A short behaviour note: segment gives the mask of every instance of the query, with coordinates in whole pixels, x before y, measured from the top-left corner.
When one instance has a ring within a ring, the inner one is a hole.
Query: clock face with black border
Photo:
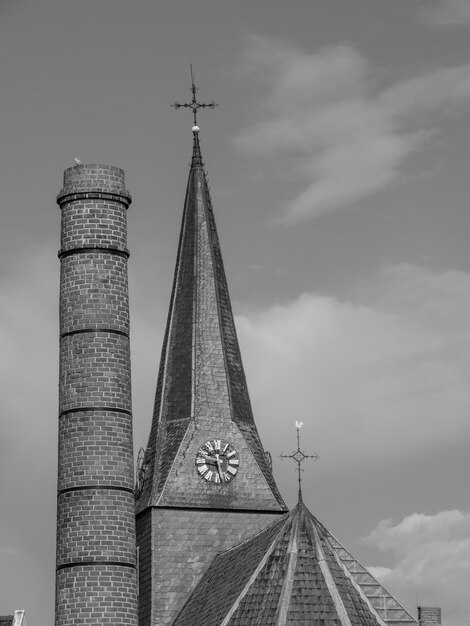
[[[240,465],[238,454],[234,447],[228,442],[222,439],[212,439],[205,442],[198,450],[195,463],[199,475],[208,482],[223,485],[232,481],[237,473]]]

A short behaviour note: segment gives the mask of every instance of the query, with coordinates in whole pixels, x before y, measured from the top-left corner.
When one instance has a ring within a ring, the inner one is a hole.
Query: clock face
[[[196,465],[199,475],[207,481],[221,485],[231,482],[238,472],[239,464],[239,458],[237,452],[230,443],[221,439],[211,439],[203,444],[199,449],[196,455]]]

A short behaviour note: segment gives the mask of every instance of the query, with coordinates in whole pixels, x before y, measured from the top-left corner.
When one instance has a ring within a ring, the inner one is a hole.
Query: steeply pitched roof
[[[380,611],[375,609],[364,590],[362,585],[344,564],[337,550],[342,548],[301,502],[290,513],[253,538],[234,548],[219,555],[212,563],[174,622],[172,626],[191,626],[196,623],[212,626],[284,626],[303,626],[307,624],[315,626],[383,626],[387,624],[417,624],[403,609],[384,621]],[[381,588],[390,605],[397,602]]]
[[[138,512],[149,506],[210,506],[256,508],[283,511],[285,505],[275,483],[254,421],[239,348],[209,190],[200,152],[198,131],[193,133],[193,153],[186,194],[172,294],[159,371],[153,421],[144,463],[146,476],[137,504]],[[214,489],[212,495],[199,493],[187,486],[173,484],[185,458],[194,454],[189,446],[196,436],[195,448],[211,437],[228,438],[230,432],[230,444],[247,448],[245,468],[251,467],[252,481],[262,486],[263,494],[253,493],[252,506],[247,495],[239,498],[234,497],[235,486],[242,487],[242,480],[233,481],[232,494],[224,487],[217,492],[220,496],[218,504],[214,499]]]

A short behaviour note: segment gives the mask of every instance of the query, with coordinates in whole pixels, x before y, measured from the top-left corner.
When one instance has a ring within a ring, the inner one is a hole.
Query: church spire
[[[237,338],[213,210],[199,143],[199,126],[193,125],[193,152],[187,187],[171,300],[159,371],[153,421],[141,477],[137,508],[139,512],[150,506],[186,506],[200,508],[213,507],[233,509],[282,511],[286,508],[276,485],[254,421]],[[191,109],[196,123],[198,109],[217,105],[197,102],[193,73],[190,103],[172,105],[177,109],[183,107]],[[225,454],[233,452],[232,465]]]

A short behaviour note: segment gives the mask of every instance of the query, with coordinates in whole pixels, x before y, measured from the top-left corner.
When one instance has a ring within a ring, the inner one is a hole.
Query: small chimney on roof
[[[418,606],[418,618],[420,626],[441,626],[441,608],[437,607],[424,607]]]

